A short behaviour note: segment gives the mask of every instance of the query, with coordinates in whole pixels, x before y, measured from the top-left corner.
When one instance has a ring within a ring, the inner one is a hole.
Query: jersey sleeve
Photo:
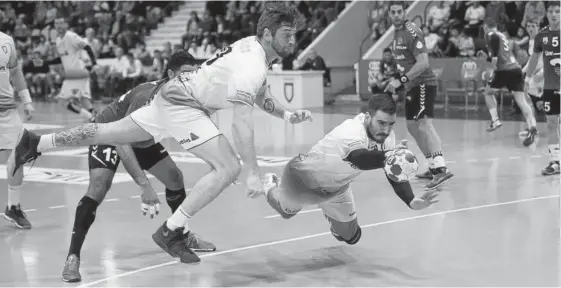
[[[412,52],[412,55],[415,57],[420,54],[424,53],[428,53],[425,43],[424,37],[422,33],[413,23],[409,22],[406,23],[406,28],[408,32],[411,36],[411,43],[409,43],[409,46]]]
[[[72,46],[77,48],[78,49],[82,49],[88,45],[89,45],[87,41],[83,38],[78,35],[79,34],[73,33],[72,33],[69,38]]]
[[[236,103],[241,103],[253,107],[256,96],[261,87],[265,85],[267,72],[263,66],[263,64],[251,58],[250,61],[239,63],[240,67],[244,66],[239,72],[235,72],[234,79],[236,91],[235,95],[227,98],[228,101]]]
[[[363,127],[359,127],[355,121],[351,120],[347,120],[334,129],[331,133],[331,137],[333,137],[339,148],[341,152],[341,156],[343,159],[348,157],[348,156],[352,151],[360,149],[368,149],[368,142],[366,138],[366,133]]]
[[[534,38],[534,42],[533,53],[542,53],[543,51],[543,37],[545,37],[542,33],[538,33]]]
[[[10,36],[7,42],[8,48],[9,50],[10,48],[10,55],[8,65],[8,69],[12,69],[18,66],[19,62],[17,53],[17,49],[15,48],[15,44],[13,38],[11,37]]]

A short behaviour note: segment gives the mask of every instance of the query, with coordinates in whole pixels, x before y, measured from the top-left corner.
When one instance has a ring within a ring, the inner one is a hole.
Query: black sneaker
[[[547,166],[541,171],[542,175],[547,176],[560,174],[561,170],[560,169],[560,162],[558,161],[553,161],[549,162],[548,166]]]
[[[16,171],[25,164],[34,160],[42,154],[36,151],[40,140],[40,136],[33,133],[25,129],[24,130],[23,134],[20,140],[16,146],[14,150],[15,162],[15,168],[13,174],[15,175]]]
[[[12,205],[11,207],[6,206],[4,217],[6,220],[11,222],[15,224],[18,228],[23,229],[31,229],[32,225],[31,224],[27,218],[26,214],[21,210],[20,204],[16,205]]]
[[[66,282],[80,282],[81,280],[81,276],[79,272],[80,263],[80,259],[76,255],[72,254],[67,257],[62,274],[62,280]]]
[[[529,127],[528,133],[523,141],[523,145],[526,147],[527,147],[534,143],[536,137],[538,133],[538,131],[536,127],[531,127],[530,129]]]
[[[416,175],[416,178],[421,179],[427,179],[431,180],[433,179],[433,175],[437,173],[436,169],[433,169],[429,168],[426,172],[422,173]]]
[[[440,167],[435,169],[437,173],[433,174],[433,179],[426,186],[426,190],[431,190],[436,188],[443,184],[448,180],[454,177],[454,175],[448,168],[444,167]]]
[[[203,239],[202,237],[191,231],[186,232],[188,233],[183,234],[184,241],[185,243],[187,248],[193,250],[191,251],[200,252],[211,252],[216,251],[216,246],[212,243]]]
[[[184,228],[183,227],[175,229],[174,231],[170,230],[166,225],[167,220],[152,236],[153,241],[161,248],[171,256],[175,258],[180,258],[181,263],[196,263],[200,262],[200,258],[189,248],[187,246],[184,240],[183,232]]]

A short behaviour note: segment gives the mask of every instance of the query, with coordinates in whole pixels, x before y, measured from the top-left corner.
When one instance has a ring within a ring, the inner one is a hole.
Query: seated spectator
[[[526,50],[527,52],[530,39],[525,29],[521,27],[516,28],[515,26],[514,29],[516,29],[516,33],[511,33],[515,35],[512,39],[520,48]],[[537,22],[531,21],[535,23]]]
[[[465,16],[465,20],[468,26],[467,29],[464,29],[469,36],[474,37],[479,37],[480,28],[485,18],[485,8],[477,1],[471,1],[466,11]]]
[[[497,23],[497,27],[499,31],[505,31],[506,27],[506,25],[509,21],[506,11],[505,4],[500,1],[491,1],[491,2],[487,4],[486,9],[485,16],[485,20],[489,19],[493,19]]]
[[[99,58],[101,51],[102,45],[100,40],[95,37],[95,32],[93,28],[90,27],[85,30],[86,39],[93,52],[95,57]]]
[[[154,53],[154,58],[151,67],[147,70],[145,69],[146,73],[145,74],[148,82],[149,81],[154,81],[159,79],[163,74],[163,69],[168,64],[163,61],[165,61],[160,50],[155,50]]]
[[[432,31],[434,32],[438,31],[443,24],[447,22],[450,16],[450,7],[444,3],[446,1],[439,1],[438,5],[434,5],[430,8],[428,13],[426,22]]]
[[[128,67],[124,70],[123,74],[125,89],[123,90],[129,90],[139,84],[144,80],[143,75],[143,69],[141,61],[133,56],[132,54],[128,53],[125,56],[128,62]]]
[[[463,28],[458,38],[458,42],[457,46],[459,51],[460,56],[465,57],[473,57],[475,54],[475,44],[473,38],[466,33],[466,28]]]
[[[22,70],[25,76],[32,97],[46,99],[47,94],[54,92],[53,81],[50,73],[50,69],[49,65],[42,61],[44,59],[42,55],[39,51],[34,51],[30,59],[24,59],[23,64]]]
[[[136,59],[139,59],[142,64],[142,66],[151,66],[153,61],[152,57],[148,51],[146,49],[146,45],[144,42],[140,42],[136,44],[135,54],[134,55]]]
[[[190,18],[187,22],[186,29],[186,31],[182,38],[183,44],[188,41],[192,41],[196,39],[200,36],[200,31],[201,21],[199,17],[198,16],[196,11],[192,11],[190,14]]]
[[[116,95],[116,93],[124,88],[122,84],[123,80],[128,72],[126,71],[131,67],[130,61],[124,54],[122,47],[117,47],[113,50],[117,60],[110,65],[105,84],[105,94],[107,97],[114,98]]]
[[[328,88],[331,84],[331,79],[329,70],[326,65],[324,59],[320,56],[319,56],[315,50],[311,50],[307,56],[305,63],[298,69],[301,70],[307,70],[324,71],[323,77],[324,79],[324,86]]]
[[[530,20],[534,21],[540,24],[542,23],[546,14],[545,4],[541,1],[528,1],[525,7],[523,19],[521,24],[523,28],[524,27],[525,27],[527,22]]]
[[[383,51],[383,55],[382,60],[380,63],[379,73],[372,78],[369,77],[369,81],[370,89],[372,93],[379,93],[383,92],[387,84],[391,78],[395,76],[397,69],[396,63],[390,48],[385,48]]]
[[[426,48],[427,49],[429,54],[433,54],[436,52],[437,48],[437,44],[441,37],[436,33],[431,32],[428,26],[424,25],[422,27]]]

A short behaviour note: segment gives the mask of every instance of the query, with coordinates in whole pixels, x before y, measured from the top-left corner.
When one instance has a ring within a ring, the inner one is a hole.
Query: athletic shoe
[[[433,169],[429,168],[426,172],[422,173],[416,175],[416,178],[421,179],[427,179],[432,180],[434,174],[438,173],[439,172],[435,169]]]
[[[183,227],[175,229],[174,231],[170,230],[166,225],[166,221],[152,236],[153,241],[161,248],[170,255],[175,258],[180,258],[181,263],[196,263],[200,262],[200,258],[189,248],[187,246],[184,240],[183,235]]]
[[[560,162],[558,161],[551,161],[541,172],[543,176],[555,175],[560,174]]]
[[[500,120],[496,119],[498,120],[492,121],[491,121],[488,128],[487,127],[487,132],[491,132],[494,131],[499,128],[503,125],[500,121]]]
[[[193,250],[191,251],[200,252],[211,252],[216,251],[216,246],[212,243],[203,239],[202,237],[191,231],[188,232],[184,234],[183,235],[183,239],[185,243],[187,248]]]
[[[426,190],[431,190],[436,188],[443,184],[448,180],[454,177],[454,175],[448,168],[444,167],[434,169],[438,172],[433,175],[433,179],[426,186]]]
[[[20,204],[16,205],[12,205],[11,207],[6,206],[5,212],[4,213],[4,217],[6,220],[11,222],[15,224],[18,228],[23,229],[31,229],[32,225],[31,224],[27,218],[26,214],[21,210]]]
[[[531,127],[528,131],[528,133],[523,141],[523,145],[526,147],[527,147],[534,143],[535,139],[538,133],[538,131],[536,127]]]
[[[34,160],[42,154],[36,151],[40,140],[40,136],[33,133],[25,129],[24,130],[23,134],[20,140],[16,146],[14,150],[15,162],[15,168],[13,174],[15,175],[16,171],[25,164]]]
[[[80,263],[80,259],[76,255],[72,254],[67,257],[62,274],[62,280],[66,282],[80,282],[81,280],[81,276],[79,272]]]

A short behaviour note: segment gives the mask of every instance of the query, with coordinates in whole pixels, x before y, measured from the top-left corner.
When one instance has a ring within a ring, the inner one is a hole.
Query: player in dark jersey
[[[529,146],[533,143],[538,132],[536,126],[536,120],[531,106],[528,102],[525,96],[524,85],[524,78],[522,69],[513,52],[505,35],[497,30],[497,25],[495,19],[487,19],[484,25],[485,39],[488,50],[488,55],[483,52],[479,53],[479,56],[487,56],[487,61],[491,62],[494,70],[494,74],[491,81],[488,84],[485,91],[485,101],[491,116],[491,121],[487,131],[491,132],[502,126],[498,116],[496,99],[495,95],[498,90],[506,87],[513,95],[528,124],[529,131],[523,142],[523,146]]]
[[[560,3],[556,1],[547,2],[547,18],[550,24],[544,28],[534,37],[534,44],[533,53],[529,61],[527,71],[526,84],[532,82],[532,78],[540,57],[542,57],[543,63],[544,88],[542,97],[543,101],[543,109],[546,115],[548,131],[548,146],[550,157],[550,162],[542,171],[542,175],[553,175],[560,174],[560,160],[559,156],[560,152],[559,142],[560,116],[560,107],[561,103],[560,98],[560,69],[561,63],[560,52]]]
[[[173,213],[180,206],[186,196],[182,173],[171,158],[163,145],[150,141],[117,147],[105,145],[90,146],[88,156],[90,179],[88,190],[77,206],[74,224],[69,251],[62,274],[62,279],[67,282],[77,282],[82,280],[79,270],[81,248],[87,233],[95,218],[96,209],[100,205],[111,186],[115,173],[121,159],[126,170],[143,191],[141,209],[145,216],[150,211],[151,218],[159,212],[159,199],[143,170],[148,171],[167,187],[165,193],[167,202]],[[116,121],[121,119],[143,106],[151,99],[159,87],[169,79],[182,72],[193,69],[194,59],[190,54],[184,51],[179,51],[171,55],[166,71],[168,78],[155,82],[144,83],[137,86],[112,103],[97,115],[95,121],[97,123],[107,123]],[[192,251],[214,251],[217,247],[189,231],[183,238],[185,243]]]
[[[391,1],[389,5],[390,18],[396,28],[392,45],[392,49],[397,67],[397,75],[387,84],[386,91],[396,94],[406,94],[405,110],[408,131],[415,139],[420,149],[425,155],[429,165],[429,171],[423,174],[418,175],[418,177],[432,179],[426,187],[432,190],[454,176],[447,167],[442,152],[441,140],[432,123],[434,102],[437,93],[436,82],[436,77],[430,65],[424,38],[420,29],[413,23],[405,18],[404,1]]]

